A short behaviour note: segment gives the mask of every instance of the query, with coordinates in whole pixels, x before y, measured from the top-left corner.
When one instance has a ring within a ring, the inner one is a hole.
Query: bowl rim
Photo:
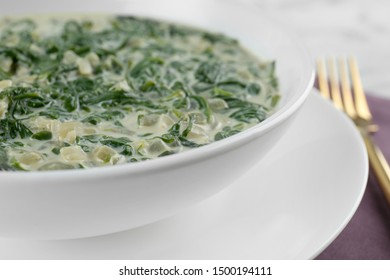
[[[159,170],[163,171],[170,168],[182,166],[200,161],[217,154],[222,153],[228,149],[235,148],[244,142],[249,141],[266,133],[284,122],[300,108],[310,93],[313,86],[315,77],[314,64],[308,51],[302,42],[294,33],[290,31],[284,26],[266,17],[266,22],[269,23],[280,32],[285,35],[286,39],[294,44],[296,51],[299,55],[303,64],[308,66],[303,67],[302,75],[302,79],[296,91],[301,93],[295,95],[285,104],[279,108],[270,116],[262,122],[241,132],[227,138],[207,144],[203,146],[160,158],[155,158],[140,162],[128,163],[112,166],[105,166],[86,169],[55,170],[45,171],[0,171],[0,175],[3,180],[10,179],[9,181],[28,182],[29,180],[42,179],[57,179],[70,180],[74,181],[75,179],[86,180],[110,176],[126,176]]]

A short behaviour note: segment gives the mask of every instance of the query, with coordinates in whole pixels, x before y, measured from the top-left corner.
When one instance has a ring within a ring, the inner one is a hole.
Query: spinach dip
[[[127,16],[106,16],[79,15],[73,16],[17,18],[0,18],[0,170],[21,170],[25,171],[87,168],[141,161],[177,153],[226,138],[263,121],[271,113],[279,98],[274,61],[260,61],[240,46],[238,41],[224,35],[179,25],[147,19]]]

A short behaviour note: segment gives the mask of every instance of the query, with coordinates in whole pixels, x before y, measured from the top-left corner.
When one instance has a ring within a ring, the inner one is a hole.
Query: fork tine
[[[343,103],[341,97],[340,88],[337,71],[335,63],[333,58],[329,58],[328,61],[329,70],[330,82],[331,89],[330,94],[331,92],[331,97],[336,108],[341,109],[339,110],[344,110]]]
[[[326,99],[330,99],[329,89],[327,76],[325,64],[323,59],[318,59],[316,65],[317,63],[317,67],[318,83],[321,95]]]
[[[345,111],[352,119],[356,119],[356,112],[352,95],[350,81],[345,61],[344,59],[340,58],[338,62],[339,62],[340,75],[341,79],[341,87],[343,99],[344,103]]]
[[[351,73],[352,80],[355,99],[355,101],[357,116],[364,120],[368,121],[372,121],[372,116],[369,109],[366,98],[364,93],[360,76],[358,68],[356,59],[352,56],[349,60],[349,64]]]
[[[330,75],[330,86],[331,84],[330,96],[335,106],[340,109],[344,108],[344,112],[352,119],[359,130],[366,145],[370,166],[375,174],[387,200],[390,206],[390,168],[379,148],[374,143],[371,138],[371,133],[377,131],[378,127],[372,123],[372,117],[364,94],[360,77],[356,61],[354,58],[349,59],[349,74],[346,60],[342,59],[338,60],[338,66],[341,77],[341,82],[342,96],[341,96],[337,70],[335,63],[335,58],[328,59],[328,67]],[[326,66],[322,60],[317,60],[318,70],[318,79],[323,81],[322,84],[326,84],[325,90],[325,94],[329,95],[329,91],[327,88]],[[350,75],[352,79],[354,98],[352,96],[352,92],[350,86]],[[322,91],[321,84],[319,81],[321,91]]]

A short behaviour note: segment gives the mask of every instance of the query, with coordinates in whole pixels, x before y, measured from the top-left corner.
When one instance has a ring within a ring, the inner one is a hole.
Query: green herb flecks
[[[52,18],[14,18],[0,19],[0,170],[48,170],[82,168],[141,161],[170,155],[227,138],[261,122],[271,114],[279,100],[275,61],[259,61],[241,47],[237,40],[226,35],[174,24],[130,16],[98,16],[84,15]]]

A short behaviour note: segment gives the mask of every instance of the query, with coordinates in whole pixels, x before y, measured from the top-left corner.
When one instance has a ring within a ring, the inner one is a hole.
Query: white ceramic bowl
[[[233,1],[189,0],[150,0],[134,1],[130,0],[92,1],[51,1],[41,0],[29,1],[13,0],[1,5],[1,14],[14,14],[64,12],[125,13],[152,17],[187,24],[225,33],[239,39],[246,47],[259,56],[276,60],[282,95],[281,103],[277,112],[264,122],[250,129],[231,137],[215,143],[179,154],[143,162],[112,167],[83,170],[40,172],[0,172],[0,236],[13,238],[52,239],[74,238],[100,235],[125,230],[147,224],[169,216],[220,191],[246,172],[256,162],[276,144],[290,124],[309,93],[313,83],[313,73],[311,60],[299,41],[275,25],[262,17],[260,11]]]

